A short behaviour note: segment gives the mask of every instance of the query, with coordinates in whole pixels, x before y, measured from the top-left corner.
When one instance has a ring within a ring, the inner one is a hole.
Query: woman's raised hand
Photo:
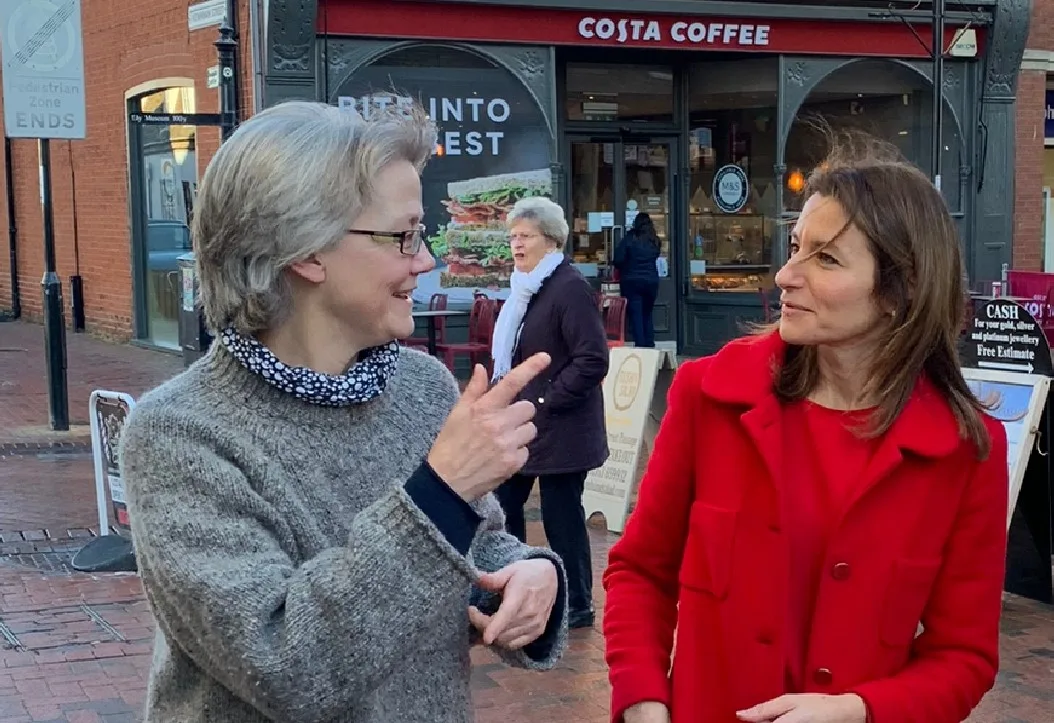
[[[439,434],[428,456],[428,462],[439,477],[467,502],[484,496],[521,469],[528,459],[527,445],[536,437],[537,430],[532,422],[535,412],[534,405],[527,401],[515,401],[518,394],[529,382],[549,366],[549,354],[539,353],[532,356],[513,369],[489,390],[486,372],[482,365],[476,365],[471,379],[458,403],[454,407]]]

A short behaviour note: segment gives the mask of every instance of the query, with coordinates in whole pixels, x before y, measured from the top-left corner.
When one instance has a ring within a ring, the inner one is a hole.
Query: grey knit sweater
[[[566,637],[566,588],[559,559],[547,550],[526,547],[504,533],[500,508],[491,495],[472,505],[482,519],[466,556],[459,553],[403,488],[425,457],[458,395],[455,380],[437,360],[406,349],[385,392],[375,401],[340,409],[315,406],[286,395],[242,367],[219,343],[208,355],[182,374],[142,398],[125,428],[120,453],[140,571],[158,626],[146,711],[146,723],[309,721],[458,723],[473,720],[469,688],[470,602],[493,612],[499,600],[472,587],[479,570],[493,571],[522,558],[544,556],[556,562],[562,590],[546,633],[526,651],[501,653],[512,664],[542,669],[551,667],[562,653]]]

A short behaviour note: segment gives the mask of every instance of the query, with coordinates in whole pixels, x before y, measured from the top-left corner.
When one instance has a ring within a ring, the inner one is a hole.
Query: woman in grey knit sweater
[[[461,722],[472,720],[469,686],[470,644],[491,644],[513,665],[549,669],[562,652],[566,635],[565,584],[560,560],[548,550],[528,547],[503,532],[502,512],[489,492],[526,462],[526,445],[535,435],[532,406],[512,399],[549,361],[544,355],[529,359],[492,390],[479,367],[461,399],[453,376],[436,360],[393,343],[413,331],[410,297],[418,276],[435,265],[422,241],[420,172],[435,146],[436,129],[419,109],[390,105],[367,120],[323,104],[295,102],[269,108],[243,124],[209,164],[200,189],[193,227],[202,301],[217,340],[203,360],[141,399],[125,430],[121,454],[142,581],[158,624],[146,713],[147,722]]]

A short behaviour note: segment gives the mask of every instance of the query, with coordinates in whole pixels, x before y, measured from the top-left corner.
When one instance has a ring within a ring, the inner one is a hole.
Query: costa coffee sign
[[[668,21],[586,16],[578,22],[578,33],[584,39],[598,39],[621,43],[632,41],[652,42],[660,46],[667,42],[682,44],[717,46],[768,46],[771,26],[736,22]]]
[[[645,13],[619,14],[541,7],[412,0],[319,0],[317,29],[320,34],[379,38],[522,44],[545,46],[592,46],[684,50],[705,50],[870,57],[929,58],[928,50],[918,37],[929,37],[925,25],[858,21],[762,19]],[[959,27],[947,26],[946,46],[954,44]],[[978,29],[978,44],[983,42],[983,29]]]

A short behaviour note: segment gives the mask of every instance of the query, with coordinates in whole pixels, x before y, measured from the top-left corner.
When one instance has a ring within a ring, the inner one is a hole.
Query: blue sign
[[[1045,139],[1048,141],[1054,141],[1054,90],[1046,89],[1045,106]]]

